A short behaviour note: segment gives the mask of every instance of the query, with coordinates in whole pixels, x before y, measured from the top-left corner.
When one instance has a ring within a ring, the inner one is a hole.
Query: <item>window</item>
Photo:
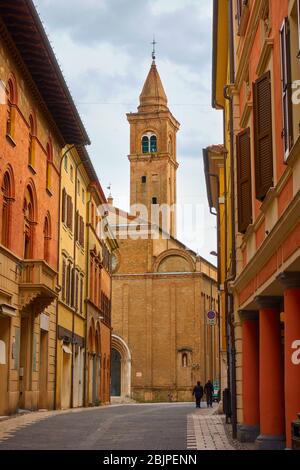
[[[236,17],[238,22],[238,26],[240,26],[243,13],[243,10],[246,5],[247,7],[248,1],[249,0],[237,0],[237,4],[236,7],[237,13]]]
[[[293,128],[292,105],[292,91],[291,54],[290,31],[289,19],[285,18],[280,31],[281,49],[281,71],[282,93],[283,124],[282,136],[284,140],[284,149],[285,159],[287,158],[293,145]]]
[[[10,171],[6,171],[3,178],[2,189],[3,194],[2,217],[2,231],[1,242],[4,246],[9,247],[10,243],[11,214],[12,190],[11,178],[9,172]]]
[[[44,259],[45,261],[49,262],[50,256],[50,247],[51,233],[50,220],[50,216],[49,214],[45,217],[44,226],[44,231],[43,229],[44,237]]]
[[[67,217],[66,224],[68,228],[72,231],[73,229],[73,204],[71,196],[67,195]]]
[[[156,196],[155,198],[154,196],[152,199],[152,204],[155,205],[158,203],[157,200]]]
[[[35,220],[34,222],[35,214],[34,199],[33,195],[32,186],[28,185],[25,192],[24,200],[23,204],[24,222],[25,227],[24,234],[24,259],[32,259],[33,255],[33,248],[34,244],[33,241]]]
[[[67,173],[68,171],[68,159],[67,154],[64,158],[64,168]]]
[[[73,167],[74,166],[70,165],[70,178],[73,183],[74,174]]]
[[[250,129],[248,128],[237,135],[237,179],[238,201],[238,228],[240,233],[245,233],[248,227],[252,222],[252,201],[251,178],[251,152]]]
[[[33,169],[35,161],[34,144],[34,142],[33,137],[35,133],[34,125],[34,121],[32,115],[30,115],[29,120],[29,140],[28,159],[28,165],[30,165]]]
[[[65,257],[63,257],[62,264],[62,292],[61,290],[62,300],[65,301],[66,299],[66,262]]]
[[[6,132],[8,136],[13,137],[14,133],[14,113],[13,106],[15,103],[15,91],[13,83],[11,79],[8,81],[7,90],[7,115],[6,128]]]
[[[66,302],[69,306],[71,302],[71,282],[72,272],[71,263],[68,263],[66,271]]]
[[[66,224],[67,222],[66,214],[67,206],[67,196],[65,188],[63,188],[62,193],[62,222]]]
[[[78,309],[78,297],[79,281],[79,274],[77,270],[76,269],[75,280],[75,308],[77,312]]]
[[[146,183],[147,179],[146,176],[142,176],[141,180],[142,178],[142,183]]]
[[[80,181],[81,180],[77,179],[77,193],[79,197],[80,195]]]
[[[85,192],[83,188],[82,190],[82,201],[84,204],[85,200]]]
[[[47,155],[46,172],[46,188],[49,192],[51,189],[51,179],[52,161],[52,145],[48,143],[47,144],[46,151]]]
[[[153,153],[157,152],[157,139],[155,135],[152,135],[150,139],[150,152]]]
[[[142,139],[142,153],[149,153],[149,138],[146,136],[145,135]]]
[[[142,152],[143,154],[150,153],[156,153],[157,151],[157,139],[156,135],[155,135],[150,132],[148,133],[142,137]]]
[[[80,312],[82,315],[83,311],[83,277],[84,276],[80,275]]]
[[[263,201],[268,191],[273,185],[273,156],[272,133],[272,114],[271,91],[271,75],[269,71],[257,79],[253,86],[253,104],[254,126],[255,161],[255,175],[256,197],[258,200]]]

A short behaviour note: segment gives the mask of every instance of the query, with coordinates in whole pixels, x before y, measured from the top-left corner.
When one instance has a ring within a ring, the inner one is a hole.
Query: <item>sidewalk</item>
[[[253,445],[244,444],[232,439],[229,426],[225,424],[225,416],[223,415],[216,414],[216,408],[209,409],[205,408],[199,410],[195,410],[192,414],[188,415],[187,432],[187,450],[194,450],[253,450]]]

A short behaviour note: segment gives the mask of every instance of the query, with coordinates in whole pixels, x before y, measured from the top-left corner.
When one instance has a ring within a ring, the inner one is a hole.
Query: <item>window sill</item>
[[[16,143],[13,138],[10,134],[6,134],[6,138],[7,140],[10,144],[11,145],[14,147],[16,147]]]
[[[28,167],[29,169],[32,173],[33,174],[35,175],[36,174],[36,170],[34,168],[31,164],[28,164]]]

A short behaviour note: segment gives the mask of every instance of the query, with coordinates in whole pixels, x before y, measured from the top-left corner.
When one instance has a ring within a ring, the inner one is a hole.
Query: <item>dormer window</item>
[[[157,151],[157,139],[156,135],[151,133],[148,133],[142,137],[142,152],[143,154],[150,153],[156,153]]]

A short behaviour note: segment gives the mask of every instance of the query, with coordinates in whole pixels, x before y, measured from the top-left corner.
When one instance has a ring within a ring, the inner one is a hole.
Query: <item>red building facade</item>
[[[234,299],[236,370],[236,399],[238,434],[241,440],[255,440],[260,449],[291,447],[291,424],[300,410],[300,142],[299,126],[300,108],[297,98],[297,82],[300,78],[299,56],[300,34],[299,1],[283,1],[251,0],[231,2],[233,23],[230,27],[234,65],[234,83],[229,83],[227,89],[232,101],[234,146],[235,154],[233,173],[235,189],[235,223],[236,275],[230,286]]]

